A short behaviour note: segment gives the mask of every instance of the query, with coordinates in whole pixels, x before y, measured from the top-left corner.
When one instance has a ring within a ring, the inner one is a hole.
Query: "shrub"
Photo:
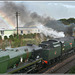
[[[10,34],[9,39],[12,40],[14,39],[12,34],[11,36]]]
[[[6,36],[4,36],[4,40],[7,40],[9,38]]]
[[[75,66],[71,68],[69,73],[71,74],[75,74]]]
[[[2,40],[2,36],[0,36],[0,40]]]
[[[19,35],[19,39],[20,39],[24,36],[21,35]]]

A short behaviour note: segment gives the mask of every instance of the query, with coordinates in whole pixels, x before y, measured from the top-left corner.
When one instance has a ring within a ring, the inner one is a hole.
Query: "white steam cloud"
[[[48,28],[43,25],[39,23],[36,27],[40,30],[40,33],[43,33],[46,37],[49,36],[55,38],[65,37],[65,36],[64,32],[59,32],[51,28]]]

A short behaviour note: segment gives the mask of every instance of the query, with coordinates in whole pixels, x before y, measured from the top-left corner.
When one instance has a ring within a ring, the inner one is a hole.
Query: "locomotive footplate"
[[[29,68],[28,67],[30,68],[31,65],[32,69],[36,64],[37,67],[37,62],[39,65],[39,61],[41,64],[42,58],[41,58],[37,60],[33,60],[32,62],[27,62],[22,64],[15,68],[8,69],[6,73],[7,73],[11,74],[19,71],[25,68]]]

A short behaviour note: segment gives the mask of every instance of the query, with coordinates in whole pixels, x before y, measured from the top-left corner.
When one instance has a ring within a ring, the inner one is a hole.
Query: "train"
[[[60,60],[61,58],[66,56],[71,53],[75,52],[75,37],[63,37],[61,38],[55,38],[50,40],[44,41],[41,42],[38,46],[33,44],[27,44],[27,46],[25,46],[14,48],[9,48],[5,49],[5,50],[4,52],[1,48],[0,51],[0,73],[12,73],[17,71],[23,68],[30,69],[31,65],[33,69],[33,65],[35,65],[39,67],[39,65],[43,66],[41,65],[51,64],[53,62]],[[26,64],[20,67],[19,66],[23,64]]]
[[[40,53],[42,58],[43,58],[44,65],[45,64],[50,64],[55,61],[62,59],[62,57],[64,57],[71,53],[75,52],[75,38],[73,37],[65,37],[61,38],[56,38],[52,40],[44,41],[38,46],[42,47],[42,52]]]
[[[7,69],[13,68],[19,65],[19,63],[26,62],[28,61],[28,59],[33,59],[31,58],[35,59],[33,56],[33,51],[36,50],[37,50],[37,51],[41,49],[41,48],[35,45],[28,45],[30,46],[26,46],[14,48],[7,48],[5,51],[1,50],[0,51],[0,73],[6,73],[7,71]],[[32,60],[30,60],[30,61],[31,61]]]

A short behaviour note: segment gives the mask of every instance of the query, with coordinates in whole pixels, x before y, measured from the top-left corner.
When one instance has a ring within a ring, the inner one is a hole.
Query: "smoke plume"
[[[37,27],[40,31],[42,33],[47,36],[49,36],[55,38],[64,37],[65,36],[64,32],[59,32],[51,28],[48,28],[41,24],[40,23]]]
[[[30,17],[29,16],[30,12],[28,12],[26,8],[23,4],[18,4],[20,5],[13,3],[15,2],[4,2],[4,3],[3,7],[0,8],[2,12],[3,12],[7,15],[5,16],[8,17],[15,23],[15,28],[16,26],[16,16],[15,16],[17,11],[18,13],[19,11],[19,27],[21,25],[22,27],[24,23],[29,21]]]
[[[19,12],[19,27],[23,27],[21,26],[26,27],[30,27],[35,26],[33,27],[37,26],[37,28],[44,27],[39,30],[44,29],[41,31],[47,31],[43,33],[46,35],[47,37],[47,35],[51,36],[55,38],[56,37],[64,37],[64,33],[69,33],[70,34],[69,30],[68,32],[69,26],[67,26],[63,24],[59,21],[57,21],[48,16],[48,17],[38,15],[36,12],[32,12],[32,13],[29,11],[28,11],[26,6],[22,3],[18,4],[13,2],[4,2],[4,4],[0,9],[0,10],[6,14],[6,17],[9,17],[12,21],[13,22],[15,23],[15,28],[16,26],[16,18],[15,20],[16,16],[15,17],[16,14],[14,13]],[[35,23],[39,23],[43,25],[44,26],[41,26],[38,24]],[[49,30],[47,30],[47,27],[51,29]]]
[[[65,34],[69,35],[67,36],[72,36],[73,32],[73,28],[75,27],[75,24],[72,24],[66,28],[66,33]]]
[[[19,26],[26,26],[29,25],[25,23],[33,22],[34,23],[35,22],[46,23],[46,21],[47,21],[51,18],[49,17],[44,18],[44,17],[37,14],[36,12],[30,13],[30,11],[28,11],[26,7],[23,3],[17,4],[13,2],[4,2],[4,4],[0,9],[3,11],[1,12],[5,12],[6,16],[7,17],[8,17],[14,22],[16,21],[15,17],[16,18],[15,14],[16,16],[16,12],[19,12]],[[15,19],[15,20],[14,21],[14,19]],[[16,24],[17,23],[15,23],[15,24]]]

